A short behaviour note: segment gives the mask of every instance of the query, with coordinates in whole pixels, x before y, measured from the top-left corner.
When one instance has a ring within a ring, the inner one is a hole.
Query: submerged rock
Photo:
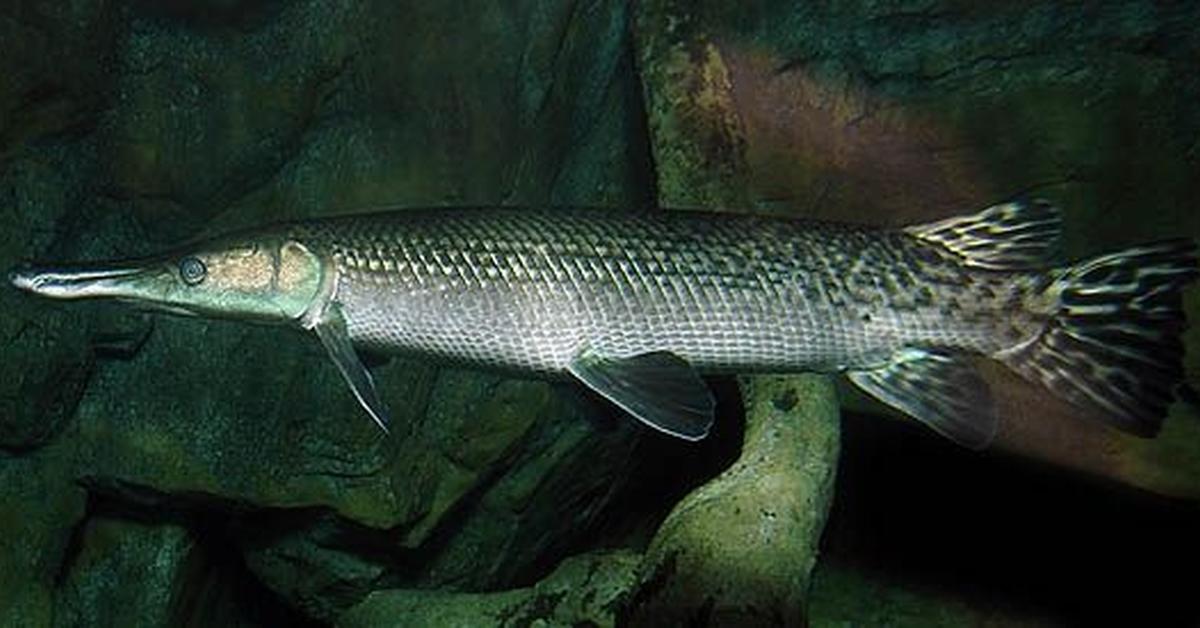
[[[110,194],[130,201],[131,209],[154,221],[155,235],[174,239],[187,238],[238,199],[267,183],[303,147],[305,136],[324,112],[321,104],[343,85],[344,73],[354,70],[349,61],[363,53],[362,33],[371,18],[370,3],[347,4],[305,1],[290,3],[238,3],[238,9],[222,12],[178,2],[159,8],[156,3],[144,3],[128,14],[128,26],[115,48],[117,105],[103,112],[96,135],[102,152],[103,183]]]
[[[78,535],[78,548],[59,586],[54,622],[55,626],[79,626],[100,623],[115,626],[167,627],[178,625],[180,610],[177,605],[187,597],[187,587],[198,584],[189,580],[187,567],[197,547],[187,530],[177,525],[144,523],[99,517],[86,521]]]
[[[733,466],[680,501],[655,534],[640,570],[638,589],[626,610],[631,625],[796,626],[805,624],[810,574],[816,563],[819,541],[832,498],[839,444],[839,415],[836,395],[831,382],[825,376],[809,375],[792,377],[758,377],[741,379],[746,408],[746,435],[741,454]]]
[[[110,61],[113,47],[121,31],[119,4],[105,0],[91,0],[67,3],[46,3],[35,0],[14,0],[0,5],[0,41],[4,42],[5,55],[0,60],[0,158],[11,155],[16,147],[37,142],[48,135],[73,134],[92,128],[98,111],[107,106],[112,95],[111,83],[115,73]]]
[[[292,607],[308,617],[329,621],[372,591],[392,560],[391,549],[384,543],[371,544],[372,535],[370,531],[349,527],[342,519],[326,514],[300,511],[283,510],[266,512],[240,518],[234,523],[232,536],[238,541],[248,570]]]
[[[555,571],[532,587],[491,593],[458,593],[442,591],[404,590],[383,590],[375,592],[340,617],[335,624],[339,628],[392,628],[432,626],[594,626],[598,628],[616,626],[616,611],[636,580],[635,572],[641,556],[631,552],[617,551],[591,554],[565,559]]]
[[[436,464],[449,465],[443,483],[432,488],[428,513],[418,520],[377,530],[321,511],[274,510],[238,519],[233,534],[242,546],[250,570],[286,600],[312,617],[329,621],[371,591],[382,586],[445,587],[462,590],[496,590],[527,581],[554,565],[563,550],[576,544],[628,480],[625,471],[637,431],[631,426],[601,431],[572,408],[569,401],[542,382],[484,379],[482,384],[469,373],[452,372],[454,379],[435,388],[441,400],[426,415],[432,425],[443,425],[438,444],[429,439],[429,470],[404,467],[410,477],[439,470]],[[541,398],[549,410],[539,414],[528,414],[528,398]],[[418,490],[395,476],[396,490]],[[529,395],[529,386],[544,387],[541,396]],[[482,389],[479,398],[463,394],[475,387]],[[606,458],[607,464],[595,464],[596,456]]]
[[[60,576],[68,559],[73,531],[85,515],[86,493],[80,488],[71,484],[72,465],[70,444],[58,443],[18,458],[0,452],[0,625],[39,627],[51,625],[57,611],[55,601]]]
[[[745,131],[732,98],[729,70],[721,53],[697,13],[690,7],[671,1],[639,2],[635,22],[635,40],[642,77],[651,147],[654,155],[660,205],[668,207],[745,208],[751,201],[747,167]]]
[[[837,455],[838,415],[832,386],[823,376],[750,378],[744,382],[747,410],[747,438],[739,459],[728,470],[687,496],[663,523],[645,555],[630,552],[590,555],[566,560],[554,572],[530,588],[484,593],[461,593],[442,590],[403,589],[376,591],[337,619],[337,626],[508,625],[657,625],[687,623],[694,625],[798,625],[805,616],[810,573],[816,563],[817,545],[830,502]]]

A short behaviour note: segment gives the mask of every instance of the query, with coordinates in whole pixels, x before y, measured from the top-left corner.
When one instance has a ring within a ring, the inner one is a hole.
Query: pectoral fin
[[[871,395],[919,420],[941,434],[964,446],[974,449],[984,449],[993,439],[998,429],[998,419],[989,387],[966,357],[949,353],[920,349],[907,349],[897,353],[885,366],[870,370],[849,371],[848,376],[852,382]]]
[[[651,427],[668,434],[693,441],[706,437],[714,419],[714,400],[710,390],[694,369],[682,358],[670,352],[653,352],[620,359],[605,358],[585,352],[575,358],[568,367],[568,371],[587,386]]]
[[[313,328],[343,377],[360,403],[367,411],[375,422],[386,434],[389,430],[390,417],[375,387],[372,376],[355,351],[350,340],[345,321],[340,309],[336,304],[332,304]]]

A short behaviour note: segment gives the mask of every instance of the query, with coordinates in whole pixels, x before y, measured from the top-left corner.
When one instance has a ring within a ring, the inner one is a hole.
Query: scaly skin
[[[754,216],[676,211],[630,214],[581,210],[442,209],[405,211],[319,220],[284,227],[284,237],[297,239],[322,260],[325,273],[334,272],[324,296],[341,305],[354,344],[375,350],[412,352],[495,366],[559,374],[583,349],[613,358],[666,349],[705,372],[824,371],[867,367],[884,361],[899,348],[917,345],[993,354],[1032,340],[1050,317],[1051,300],[1040,295],[1045,284],[1038,275],[967,268],[951,253],[900,231]]]

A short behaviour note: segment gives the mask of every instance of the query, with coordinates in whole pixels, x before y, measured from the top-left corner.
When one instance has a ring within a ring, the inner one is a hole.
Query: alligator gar
[[[356,349],[414,354],[553,377],[572,377],[656,429],[690,440],[704,438],[714,419],[714,402],[701,374],[812,371],[845,373],[859,388],[969,448],[985,447],[997,432],[997,411],[987,384],[976,369],[976,357],[990,357],[1114,426],[1139,435],[1156,434],[1182,376],[1182,289],[1197,276],[1196,247],[1191,240],[1168,240],[1065,265],[1054,261],[1062,225],[1059,212],[1045,201],[1013,201],[970,215],[894,229],[710,212],[478,208],[403,210],[282,223],[210,240],[155,258],[60,267],[24,267],[9,274],[15,287],[55,299],[109,298],[184,315],[288,324],[315,333],[362,405],[385,431],[389,414]]]

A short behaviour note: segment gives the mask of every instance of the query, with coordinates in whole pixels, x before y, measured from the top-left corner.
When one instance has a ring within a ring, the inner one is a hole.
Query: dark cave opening
[[[1200,609],[1195,605],[1192,573],[1200,558],[1200,506],[1166,498],[1057,467],[997,452],[980,454],[963,449],[912,424],[849,413],[843,417],[843,447],[835,501],[824,533],[822,558],[887,579],[916,585],[967,599],[978,606],[1013,610],[1071,625],[1127,623],[1174,625],[1200,625]]]

